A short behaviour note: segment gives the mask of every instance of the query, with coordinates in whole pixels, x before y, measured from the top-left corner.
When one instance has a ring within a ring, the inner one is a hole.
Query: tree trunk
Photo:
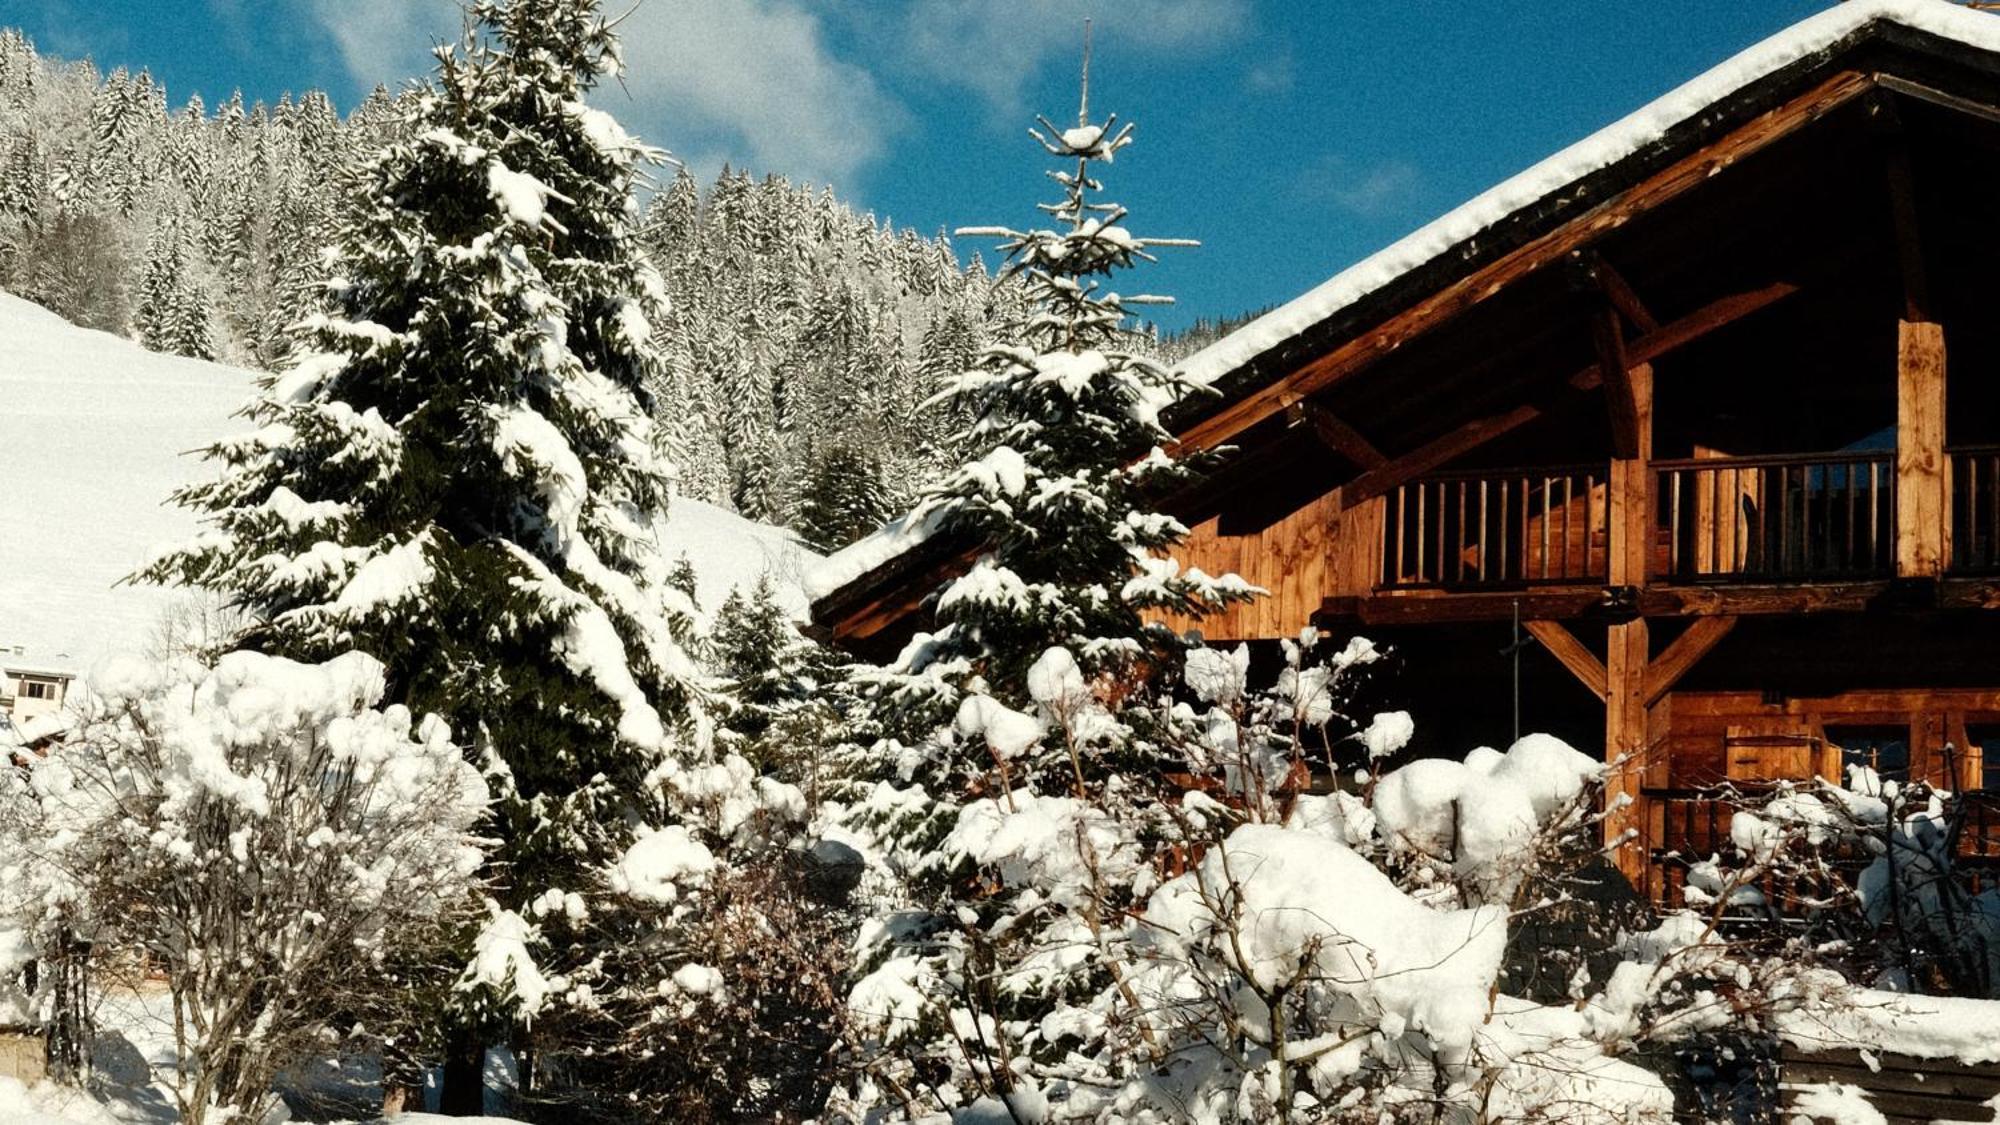
[[[484,1045],[477,1037],[455,1030],[448,1037],[442,1071],[439,1112],[454,1116],[478,1116],[484,1113]]]

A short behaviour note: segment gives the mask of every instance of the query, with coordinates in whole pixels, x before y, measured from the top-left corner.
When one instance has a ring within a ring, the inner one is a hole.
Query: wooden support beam
[[[1182,443],[1197,450],[1226,442],[1241,431],[1388,355],[1431,327],[1483,302],[1521,278],[1559,262],[1576,249],[1586,246],[1640,214],[1706,184],[1716,174],[1875,88],[1872,76],[1847,70],[1832,76],[1811,90],[1742,124],[1731,132],[1593,206],[1561,226],[1476,270],[1370,328],[1358,330],[1329,352],[1207,416],[1181,434]]]
[[[1357,430],[1323,406],[1312,402],[1299,402],[1287,411],[1295,420],[1309,423],[1321,442],[1364,470],[1378,468],[1389,460],[1376,446]]]
[[[1673,688],[1675,684],[1733,630],[1739,619],[1733,616],[1711,616],[1698,618],[1655,659],[1649,663],[1645,674],[1644,703],[1649,707],[1655,705]]]
[[[1565,626],[1559,622],[1550,620],[1530,620],[1523,623],[1527,631],[1553,656],[1602,702],[1606,697],[1607,683],[1605,665]]]
[[[1614,459],[1629,459],[1639,457],[1639,412],[1631,375],[1631,365],[1626,352],[1624,334],[1618,312],[1607,302],[1593,317],[1593,340],[1598,359],[1598,370],[1603,381],[1611,433],[1611,446]]]
[[[1359,475],[1343,487],[1343,502],[1353,504],[1387,493],[1401,483],[1438,467],[1474,449],[1508,433],[1542,416],[1546,409],[1540,404],[1524,403],[1497,414],[1474,420],[1427,444]]]
[[[1527,619],[1575,621],[1616,615],[1603,590],[1566,588],[1554,590],[1455,592],[1428,591],[1332,596],[1325,599],[1319,615],[1328,621],[1375,626],[1410,626],[1511,620],[1516,608]],[[1877,610],[1893,585],[1886,580],[1846,582],[1679,586],[1651,585],[1638,592],[1637,611],[1650,618],[1731,616],[1743,617],[1862,613]],[[1936,609],[1950,611],[2000,611],[2000,582],[1989,578],[1948,578],[1939,582]]]
[[[1908,146],[1898,137],[1888,145],[1885,157],[1889,196],[1904,293],[1904,319],[1914,322],[1932,321],[1928,278],[1919,224],[1914,180]]]
[[[1650,566],[1650,549],[1654,539],[1655,511],[1652,495],[1654,476],[1650,466],[1652,451],[1653,378],[1651,365],[1641,363],[1625,373],[1626,386],[1631,398],[1632,448],[1630,454],[1612,461],[1607,484],[1609,550],[1607,579],[1610,586],[1640,588],[1647,584]]]
[[[1800,287],[1797,283],[1780,281],[1755,289],[1721,298],[1689,314],[1629,342],[1627,349],[1628,362],[1635,364],[1652,361],[1797,292]]]
[[[1945,571],[1950,551],[1948,463],[1945,455],[1946,355],[1942,326],[1936,323],[1903,321],[1899,328],[1898,407],[1896,471],[1896,572],[1899,577],[1937,577]]]
[[[1455,430],[1356,477],[1342,488],[1345,502],[1351,504],[1383,494],[1404,481],[1431,470],[1542,416],[1547,410],[1542,404],[1526,403],[1497,414],[1469,422]],[[1798,284],[1780,282],[1722,298],[1626,344],[1626,361],[1636,368],[1799,291]],[[1604,385],[1600,366],[1593,364],[1569,378],[1568,389],[1590,391]]]
[[[1659,327],[1659,323],[1624,276],[1599,254],[1592,252],[1586,256],[1586,268],[1589,275],[1620,315],[1642,334],[1654,331]]]
[[[1605,780],[1606,815],[1602,829],[1615,866],[1636,886],[1643,880],[1646,858],[1641,832],[1644,823],[1640,792],[1650,751],[1648,709],[1644,697],[1646,672],[1649,661],[1649,629],[1645,618],[1608,626],[1605,758],[1609,767]]]
[[[1952,95],[1928,86],[1893,75],[1884,73],[1872,76],[1874,81],[1884,89],[1991,123],[2000,124],[2000,106]]]

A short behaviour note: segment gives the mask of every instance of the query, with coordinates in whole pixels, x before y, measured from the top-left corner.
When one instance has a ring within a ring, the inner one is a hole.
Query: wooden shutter
[[[1778,728],[1763,726],[1728,726],[1725,741],[1725,777],[1732,781],[1803,781],[1816,776],[1836,777],[1838,773],[1838,750],[1832,750],[1832,763],[1828,762],[1828,747],[1824,739],[1816,736],[1802,723],[1794,727]]]

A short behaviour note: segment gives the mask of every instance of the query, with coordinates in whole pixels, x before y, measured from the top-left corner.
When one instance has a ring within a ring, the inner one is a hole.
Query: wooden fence
[[[1971,1066],[1952,1060],[1931,1060],[1886,1053],[1863,1053],[1852,1050],[1808,1051],[1786,1045],[1781,1054],[1780,1092],[1787,1118],[1803,1087],[1825,1083],[1842,1083],[1858,1087],[1891,1125],[1927,1125],[1932,1121],[1991,1122],[1998,1116],[1988,1100],[2000,1095],[2000,1065]]]

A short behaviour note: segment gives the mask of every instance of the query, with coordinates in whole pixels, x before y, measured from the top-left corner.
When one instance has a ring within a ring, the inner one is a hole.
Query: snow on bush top
[[[1447,861],[1477,885],[1501,896],[1518,880],[1520,850],[1550,816],[1580,795],[1605,769],[1605,765],[1546,734],[1530,734],[1517,741],[1504,755],[1482,746],[1462,760],[1420,759],[1382,776],[1374,793],[1374,811],[1381,834],[1392,849]],[[1460,800],[1466,794],[1477,791],[1477,800]]]
[[[1266,991],[1301,977],[1302,966],[1311,976],[1336,983],[1364,1011],[1380,1011],[1382,1019],[1428,1035],[1446,1057],[1464,1057],[1482,1026],[1506,941],[1506,912],[1499,907],[1437,911],[1414,900],[1360,854],[1327,837],[1271,825],[1242,825],[1203,859],[1200,872],[1183,875],[1161,887],[1147,909],[1148,931],[1163,943],[1205,934],[1219,925],[1218,912],[1202,902],[1201,886],[1232,889],[1246,968]]]

